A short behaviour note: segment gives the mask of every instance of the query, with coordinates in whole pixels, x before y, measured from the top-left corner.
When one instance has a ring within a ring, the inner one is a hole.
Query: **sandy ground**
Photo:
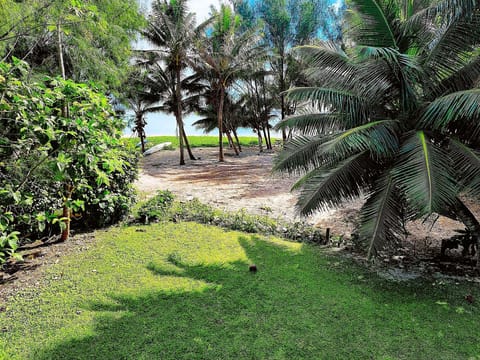
[[[187,200],[198,198],[203,202],[225,210],[237,210],[244,209],[250,213],[257,214],[267,214],[272,217],[292,221],[304,221],[324,227],[330,224],[335,224],[337,231],[342,232],[348,231],[348,225],[343,222],[349,210],[320,212],[307,218],[301,217],[296,213],[295,209],[298,193],[289,191],[297,178],[283,174],[271,173],[274,152],[267,152],[259,153],[257,149],[251,148],[244,149],[240,156],[236,156],[227,150],[224,163],[218,163],[218,151],[215,147],[194,149],[194,155],[201,159],[193,161],[186,159],[186,165],[182,166],[178,165],[179,159],[178,151],[163,151],[144,158],[141,164],[142,171],[136,185],[141,193],[152,194],[157,190],[169,190],[176,194],[180,199]]]

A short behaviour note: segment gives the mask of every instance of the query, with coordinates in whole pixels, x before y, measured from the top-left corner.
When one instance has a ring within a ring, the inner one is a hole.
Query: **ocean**
[[[147,123],[145,131],[147,136],[162,135],[176,135],[176,121],[174,116],[160,113],[150,113],[146,115],[146,121]],[[194,115],[190,115],[185,117],[184,118],[185,130],[187,135],[214,135],[214,136],[218,135],[218,130],[216,129],[210,133],[206,134],[201,130],[192,125],[196,121],[201,117]],[[252,129],[248,128],[239,128],[237,132],[239,136],[256,136]],[[125,137],[132,135],[132,129],[127,127],[124,132]],[[279,137],[281,136],[278,132],[271,131],[271,137]],[[133,113],[127,112],[127,117]]]

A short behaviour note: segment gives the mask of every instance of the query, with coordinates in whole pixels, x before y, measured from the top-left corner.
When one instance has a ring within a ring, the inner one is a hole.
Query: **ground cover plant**
[[[189,143],[192,148],[199,147],[218,147],[218,137],[214,136],[188,136]],[[172,142],[172,147],[176,149],[179,145],[178,137],[174,136],[147,136],[146,140],[147,140],[146,148],[148,148],[166,142]],[[258,137],[240,136],[239,139],[241,146],[254,146],[258,145]],[[126,138],[128,143],[135,145],[138,143],[138,138]],[[224,145],[228,147],[228,140],[224,138]],[[275,139],[272,139],[272,142],[275,143]]]
[[[249,214],[243,209],[236,211],[225,211],[217,209],[210,205],[202,203],[200,200],[195,198],[189,201],[175,201],[175,197],[173,193],[167,190],[165,191],[158,191],[157,194],[139,206],[136,212],[136,221],[143,224],[147,224],[162,221],[191,221],[202,224],[213,225],[230,230],[237,230],[249,233],[280,236],[286,239],[302,242],[308,242],[320,244],[325,244],[327,241],[321,229],[300,221],[292,222],[273,218],[266,215],[261,215]]]
[[[311,359],[315,358],[334,359],[432,359],[473,359],[480,351],[476,335],[480,329],[478,304],[465,302],[464,295],[480,296],[478,288],[468,284],[446,284],[423,281],[399,283],[387,282],[341,258],[324,253],[318,247],[271,238],[267,239],[192,223],[162,223],[148,226],[119,227],[96,233],[97,239],[89,249],[67,256],[47,270],[42,287],[23,291],[9,301],[4,312],[0,312],[0,358],[11,359],[250,359]],[[256,263],[258,270],[255,274],[248,271],[250,263]]]

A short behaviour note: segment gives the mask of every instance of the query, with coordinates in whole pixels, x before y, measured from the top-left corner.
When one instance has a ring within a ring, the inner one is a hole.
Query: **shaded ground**
[[[25,250],[21,251],[25,261],[25,263],[9,264],[4,272],[0,270],[0,313],[2,310],[2,304],[11,296],[26,288],[34,288],[38,286],[42,283],[45,269],[50,265],[57,264],[63,256],[73,253],[81,253],[89,249],[92,245],[95,239],[93,233],[79,234],[71,237],[67,242],[53,244],[45,246],[39,242],[33,243]]]

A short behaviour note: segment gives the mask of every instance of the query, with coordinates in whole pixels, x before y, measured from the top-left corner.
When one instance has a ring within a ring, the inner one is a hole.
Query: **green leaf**
[[[411,215],[417,218],[434,213],[440,213],[455,204],[458,191],[458,187],[452,173],[453,166],[451,163],[451,159],[446,151],[440,147],[436,146],[431,139],[427,137],[423,131],[418,131],[411,134],[403,143],[400,152],[400,159],[394,170],[394,179],[398,186],[406,193],[406,200],[411,210]]]

